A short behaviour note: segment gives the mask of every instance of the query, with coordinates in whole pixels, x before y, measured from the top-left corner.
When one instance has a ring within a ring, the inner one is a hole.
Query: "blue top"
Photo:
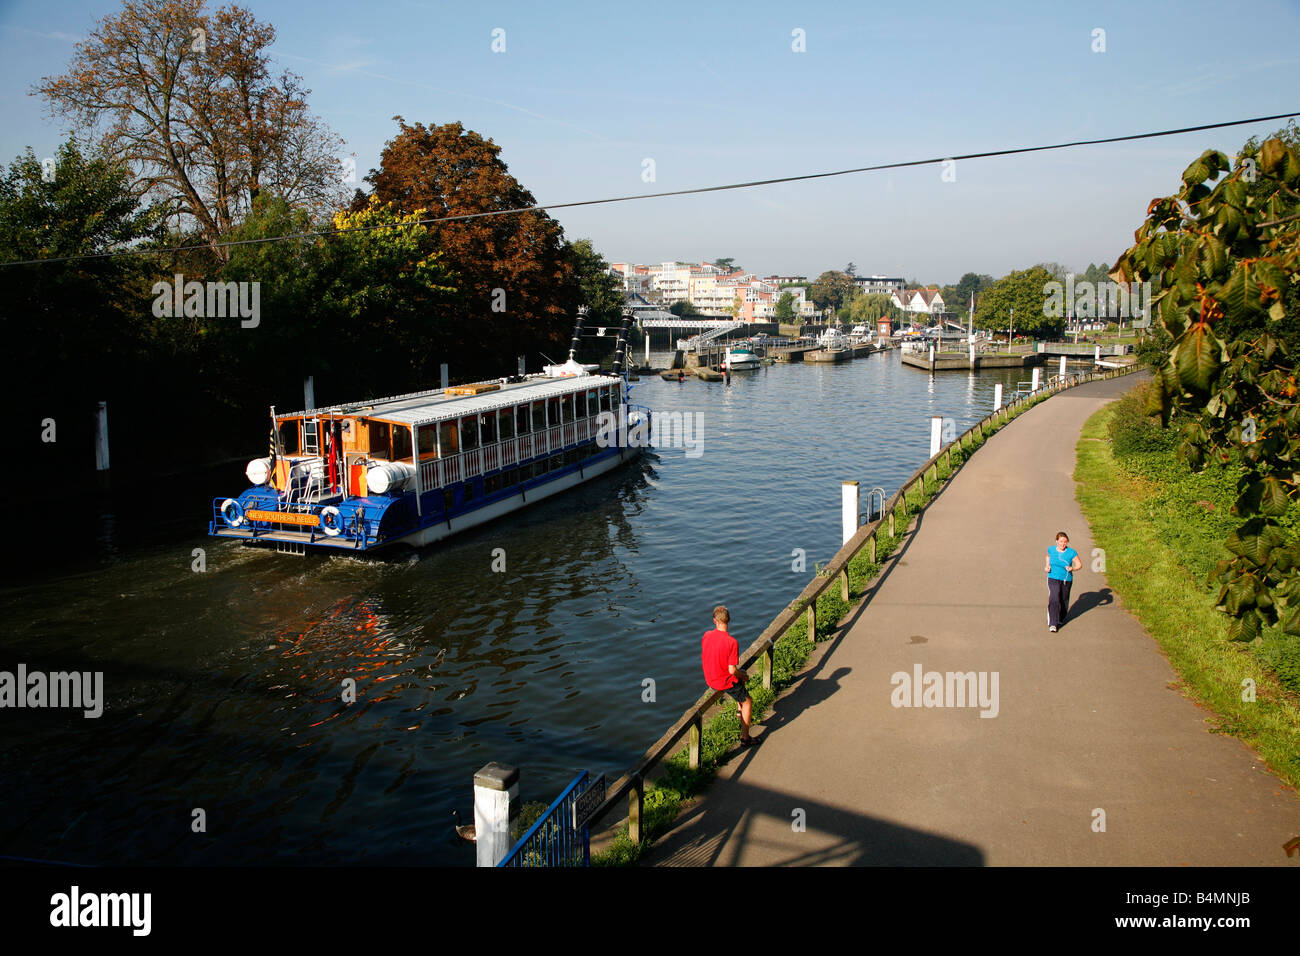
[[[1050,564],[1049,578],[1068,582],[1072,581],[1072,573],[1067,570],[1079,554],[1072,548],[1067,546],[1063,552],[1055,545],[1051,545],[1047,552]]]

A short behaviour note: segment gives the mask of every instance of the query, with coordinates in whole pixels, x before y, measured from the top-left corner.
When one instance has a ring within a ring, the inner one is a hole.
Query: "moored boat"
[[[731,371],[735,371],[760,368],[762,363],[760,358],[750,346],[740,345],[729,350],[727,354],[726,363]]]

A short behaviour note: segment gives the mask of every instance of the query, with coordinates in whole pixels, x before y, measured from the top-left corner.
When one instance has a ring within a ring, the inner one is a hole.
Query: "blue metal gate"
[[[567,786],[546,811],[519,840],[498,866],[503,867],[585,867],[590,865],[589,832],[585,817],[591,811],[579,806],[580,799],[590,790],[596,790],[589,783],[589,772],[583,771]],[[603,799],[604,781],[603,774],[596,783]]]

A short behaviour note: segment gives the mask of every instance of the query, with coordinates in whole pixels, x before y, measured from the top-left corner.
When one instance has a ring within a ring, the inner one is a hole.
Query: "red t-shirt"
[[[726,632],[715,629],[703,633],[702,641],[702,662],[704,674],[709,687],[716,690],[727,690],[739,681],[738,676],[729,672],[728,665],[738,665],[738,642]]]

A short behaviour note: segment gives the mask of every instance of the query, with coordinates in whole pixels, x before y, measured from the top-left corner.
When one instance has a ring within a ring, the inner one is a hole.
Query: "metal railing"
[[[588,786],[589,772],[583,771],[567,786],[545,812],[517,842],[497,866],[506,868],[521,867],[585,867],[589,865],[589,827],[584,824],[580,829],[574,826],[577,799]]]
[[[873,564],[876,559],[876,534],[885,526],[891,538],[895,537],[897,514],[901,506],[904,524],[910,516],[908,497],[919,485],[923,493],[940,485],[938,471],[942,462],[952,475],[952,449],[966,450],[968,445],[1006,423],[1028,403],[1082,383],[1113,378],[1141,368],[1136,365],[1128,369],[1082,373],[1070,382],[1053,382],[994,410],[925,462],[884,505],[880,518],[862,525],[827,564],[739,657],[738,669],[744,670],[761,659],[763,688],[772,688],[775,642],[802,616],[806,616],[809,636],[815,640],[817,620],[817,599],[838,582],[843,600],[850,600],[849,563],[866,549]],[[626,800],[629,836],[633,843],[641,843],[645,778],[661,761],[677,752],[685,737],[689,767],[700,768],[704,716],[724,692],[709,689],[645,752],[632,769],[607,789],[605,799],[590,818],[594,823],[606,815],[621,801]]]

